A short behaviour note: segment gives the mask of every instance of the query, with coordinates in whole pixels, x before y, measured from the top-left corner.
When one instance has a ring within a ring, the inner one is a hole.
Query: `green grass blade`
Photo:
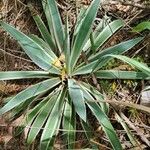
[[[9,71],[5,72],[0,72],[0,80],[9,80],[20,79],[35,78],[49,78],[50,77],[48,72],[42,71]]]
[[[24,102],[28,100],[28,99],[38,95],[41,93],[42,93],[52,88],[60,83],[60,80],[57,78],[53,78],[55,79],[50,79],[39,83],[29,87],[21,92],[15,96],[5,105],[0,109],[0,115],[4,114],[5,113],[19,105]]]
[[[47,4],[45,5],[48,5],[49,14],[51,15],[51,23],[53,24],[51,24],[53,31],[53,32],[55,36],[56,41],[59,51],[61,52],[63,51],[63,47],[65,39],[65,36],[63,27],[59,12],[57,7],[56,2],[55,0],[47,0]]]
[[[67,149],[75,149],[75,141],[76,133],[75,135],[76,131],[76,117],[74,108],[72,103],[70,99],[69,98],[66,102],[64,110],[63,118],[63,122],[64,136],[64,144],[67,145]]]
[[[46,120],[54,105],[55,99],[56,101],[56,96],[52,96],[54,97],[51,97],[48,101],[44,106],[44,108],[43,106],[41,110],[40,108],[40,113],[39,113],[34,121],[31,126],[31,128],[28,134],[27,141],[28,144],[31,144],[35,139],[38,134],[43,126]]]
[[[150,76],[149,76],[142,72],[131,71],[127,71],[113,70],[102,70],[95,72],[95,76],[98,78],[103,79],[132,79],[139,80],[137,79],[144,80],[150,80]]]
[[[85,16],[81,26],[75,39],[75,40],[71,54],[71,56],[70,61],[71,59],[70,66],[71,68],[75,68],[74,67],[81,53],[83,47],[87,39],[87,37],[88,39],[92,28],[92,25],[96,16],[97,12],[98,9],[100,4],[100,0],[94,0],[91,4],[86,13],[86,16]]]
[[[60,93],[56,100],[55,101],[54,107],[53,108],[48,118],[46,123],[41,137],[40,148],[41,149],[47,150],[49,149],[53,149],[53,145],[55,136],[57,135],[61,120],[64,104],[64,102],[66,95],[66,89],[63,89]]]
[[[129,58],[125,56],[119,55],[107,55],[118,59],[119,59],[127,63],[136,68],[144,73],[148,75],[148,79],[150,76],[150,68],[147,66],[145,65],[147,64],[141,63],[133,59]]]
[[[86,108],[84,100],[83,93],[80,87],[76,82],[76,81],[72,79],[68,79],[68,82],[69,94],[74,105],[75,109],[77,113],[80,117],[81,118],[86,122]]]
[[[31,6],[29,7],[32,14],[34,20],[41,34],[41,35],[45,41],[46,42],[49,44],[50,48],[54,51],[56,50],[55,44],[54,44],[50,34],[47,28],[41,18],[38,14],[33,12],[34,10],[33,6]]]
[[[97,119],[102,126],[104,131],[105,131],[106,134],[114,150],[122,150],[122,147],[120,142],[113,127],[110,122],[108,118],[105,114],[101,109],[98,104],[93,101],[92,103],[91,100],[86,102],[88,103],[87,104],[90,110],[91,110],[93,114]]]
[[[51,64],[52,60],[53,61],[50,55],[39,45],[29,37],[27,36],[23,33],[19,31],[10,25],[6,23],[5,23],[2,21],[0,21],[0,26],[4,29],[15,39],[16,39],[21,46],[29,57],[33,60],[33,62],[43,69],[46,70],[51,70],[51,72],[56,73],[60,72],[58,71],[54,68],[53,67]]]
[[[134,28],[133,26],[132,32],[141,32],[147,29],[148,30],[150,30],[150,21],[144,21],[140,23],[136,26]]]

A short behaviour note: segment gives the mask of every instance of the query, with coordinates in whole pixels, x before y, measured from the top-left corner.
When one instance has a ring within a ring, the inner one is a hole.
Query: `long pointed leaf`
[[[75,111],[72,104],[71,100],[68,99],[66,102],[64,110],[63,124],[65,144],[66,146],[67,144],[67,148],[70,149],[75,149],[75,140],[76,124],[76,118]]]
[[[86,74],[90,73],[94,71],[94,72],[96,71],[105,65],[106,65],[107,62],[113,58],[109,57],[104,57],[105,55],[114,54],[118,54],[116,55],[124,53],[133,47],[140,42],[143,38],[139,37],[141,38],[137,38],[123,42],[114,46],[103,50],[99,52],[95,55],[91,56],[89,59],[89,64],[86,65],[84,64],[79,67],[75,70],[73,74],[77,75],[82,74]]]
[[[139,37],[137,38],[123,42],[116,45],[103,50],[99,52],[95,55],[91,56],[89,59],[89,61],[93,61],[97,60],[103,56],[107,55],[108,54],[121,54],[127,51],[133,47],[140,42],[143,38],[144,37]]]
[[[53,49],[51,49],[49,45],[42,39],[37,36],[37,35],[32,34],[28,36],[37,43],[50,55],[53,60],[57,59],[57,57],[53,51]]]
[[[62,23],[59,12],[57,7],[56,2],[55,0],[47,0],[47,4],[45,5],[48,5],[49,14],[51,15],[51,21],[54,35],[55,35],[56,42],[58,46],[59,51],[62,52],[63,48],[63,45],[65,40],[65,36],[63,28]]]
[[[136,79],[145,80],[150,80],[150,76],[149,76],[142,72],[131,71],[127,71],[113,70],[102,70],[95,72],[95,76],[98,78],[103,79],[134,79],[138,80]]]
[[[31,144],[35,139],[39,132],[43,126],[47,118],[53,107],[54,103],[56,99],[56,96],[52,96],[54,97],[51,97],[44,107],[43,106],[40,113],[39,113],[31,126],[31,128],[28,135],[27,139],[27,143]]]
[[[66,67],[68,74],[70,74],[70,66],[69,68],[70,57],[67,56],[70,56],[70,41],[69,28],[68,15],[70,14],[67,13],[66,19],[65,32],[65,39],[64,50],[63,50],[65,55]]]
[[[33,11],[35,11],[33,6],[30,4],[29,7],[32,14],[34,20],[43,38],[49,45],[52,50],[55,51],[56,49],[55,45],[54,44],[50,34],[47,28],[41,18],[38,14]]]
[[[89,36],[90,33],[92,28],[92,25],[96,16],[97,12],[98,9],[100,4],[100,0],[93,0],[92,4],[91,4],[86,13],[86,15],[79,30],[73,46],[73,47],[70,60],[71,60],[70,64],[71,68],[75,68],[74,67],[81,53],[83,47],[85,43],[85,42]]]
[[[95,37],[96,35],[94,34],[95,41],[94,45],[94,49],[96,50],[104,44],[116,31],[122,27],[123,27],[124,24],[122,20],[116,20],[112,22],[105,27],[100,33],[97,37]],[[85,51],[89,48],[90,48],[91,45],[89,41],[88,40],[88,44],[87,42],[83,49]]]
[[[29,88],[26,89],[21,92],[14,97],[5,105],[0,109],[0,115],[1,115],[7,112],[20,104],[24,102],[30,98],[40,94],[41,93],[42,93],[52,88],[60,83],[60,80],[57,78],[53,78],[55,79],[50,79],[39,83],[29,87]]]
[[[139,70],[148,75],[149,78],[150,76],[150,68],[144,64],[137,61],[133,59],[129,58],[125,56],[119,55],[107,55],[118,59],[119,59],[126,62],[127,63],[135,67]]]
[[[23,33],[19,31],[10,25],[6,23],[5,23],[2,21],[0,21],[0,26],[4,28],[14,39],[16,39],[21,46],[29,57],[33,60],[33,62],[43,69],[46,70],[48,70],[54,73],[58,74],[59,72],[58,70],[54,68],[51,64],[52,60],[51,56],[39,45],[30,38]]]
[[[19,79],[34,78],[49,78],[50,77],[48,72],[42,71],[9,71],[5,72],[0,72],[0,80],[10,80]]]
[[[66,94],[66,90],[64,89],[59,95],[55,102],[55,104],[50,114],[46,123],[41,137],[40,148],[45,150],[52,149],[54,141],[54,139],[58,132],[58,129],[60,125],[62,115],[64,104],[64,102]]]
[[[79,85],[77,84],[75,80],[71,79],[68,79],[68,83],[69,93],[70,96],[72,101],[73,101],[74,106],[77,113],[80,117],[81,118],[86,122],[86,108],[85,104],[82,90],[81,90]]]
[[[106,134],[114,150],[122,150],[122,147],[120,142],[113,127],[110,122],[108,118],[101,109],[98,105],[98,104],[93,101],[94,102],[87,101],[87,104],[90,109],[93,113],[94,115],[102,126],[104,131],[105,131]]]

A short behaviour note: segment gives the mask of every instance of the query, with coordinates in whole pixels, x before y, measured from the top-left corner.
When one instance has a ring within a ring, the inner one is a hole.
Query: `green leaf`
[[[122,147],[120,142],[113,127],[110,122],[108,118],[105,114],[101,109],[98,104],[93,101],[89,100],[91,101],[87,101],[87,104],[89,108],[93,113],[93,114],[97,119],[102,126],[104,131],[105,131],[106,134],[114,150],[122,150]]]
[[[47,0],[46,6],[47,4],[48,6],[48,10],[50,15],[51,21],[52,24],[51,24],[53,31],[53,32],[55,36],[56,41],[59,51],[61,52],[63,51],[63,47],[65,39],[65,36],[62,23],[59,12],[57,7],[56,2],[55,0]]]
[[[25,112],[33,101],[37,98],[35,97],[33,97],[29,99],[23,103],[22,103],[18,106],[16,107],[11,111],[10,118],[11,121],[15,119],[17,117],[18,118],[21,114],[25,113]]]
[[[48,101],[40,110],[40,111],[33,123],[32,122],[31,128],[28,134],[27,141],[28,144],[31,144],[35,139],[38,134],[46,121],[46,120],[54,105],[55,99],[56,101],[56,96],[52,96],[51,98],[48,97],[49,100]]]
[[[149,76],[142,72],[131,71],[127,71],[113,70],[102,70],[95,72],[95,76],[98,78],[103,79],[134,79],[138,80],[136,79],[145,80],[150,80],[150,76]]]
[[[0,72],[0,80],[9,80],[20,79],[35,78],[50,78],[50,76],[48,72],[42,71],[9,71],[5,72]]]
[[[50,79],[39,83],[29,87],[21,92],[15,96],[5,105],[0,109],[0,115],[4,114],[5,113],[19,105],[24,102],[28,100],[28,99],[38,95],[54,87],[60,83],[60,80],[57,78],[52,78],[54,79]]]
[[[144,21],[140,23],[136,26],[134,28],[133,26],[132,32],[141,32],[147,29],[148,30],[150,30],[150,21]]]
[[[48,0],[42,0],[43,9],[47,20],[48,26],[51,36],[52,39],[54,44],[56,45],[55,37],[54,32],[54,30],[52,24],[52,19],[50,14],[49,7],[47,1]]]
[[[37,43],[50,55],[53,60],[59,59],[58,58],[48,44],[42,39],[37,36],[37,35],[32,34],[28,36],[30,37],[30,38]]]
[[[148,79],[150,76],[150,69],[147,65],[146,67],[146,64],[141,63],[133,59],[129,58],[125,56],[119,55],[108,55],[105,57],[109,56],[119,59],[127,63],[136,68],[144,73],[148,75]]]
[[[127,135],[130,140],[130,141],[134,147],[139,146],[139,145],[133,134],[130,130],[128,126],[124,120],[123,120],[119,114],[115,113],[115,117],[117,120],[122,126],[127,134]]]
[[[115,32],[122,27],[123,27],[124,24],[122,20],[116,20],[107,25],[97,37],[95,40],[95,42],[94,46],[96,50],[100,47],[111,37],[112,37],[112,34],[113,36]]]
[[[74,30],[73,35],[73,41],[72,45],[74,42],[74,40],[76,36],[79,32],[79,28],[80,29],[84,19],[86,15],[87,9],[83,7],[80,9],[79,15],[78,13],[77,19]]]
[[[32,123],[35,118],[39,113],[42,108],[44,107],[47,102],[47,99],[43,99],[42,101],[38,103],[35,107],[27,112],[26,116],[26,120],[24,124],[27,125]]]
[[[59,71],[51,65],[51,63],[53,60],[49,54],[41,47],[42,46],[37,44],[39,43],[37,43],[23,33],[19,31],[13,27],[8,24],[3,22],[4,21],[0,21],[0,25],[15,39],[16,39],[21,46],[29,57],[33,60],[33,62],[43,69],[46,70],[48,70],[53,73],[58,74],[59,74]]]
[[[92,28],[92,25],[96,16],[96,14],[98,10],[100,4],[100,0],[93,0],[93,1],[87,11],[81,26],[79,30],[76,38],[75,39],[75,40],[71,54],[71,59],[70,57],[71,62],[70,63],[70,67],[73,69],[81,53],[83,47],[85,43],[85,42],[89,36]]]
[[[104,57],[105,55],[112,54],[120,54],[124,53],[133,47],[141,41],[144,38],[140,37],[138,38],[137,38],[123,42],[114,46],[103,50],[99,52],[95,55],[91,56],[88,61],[89,61],[89,64],[85,65],[86,64],[81,65],[75,70],[73,74],[75,75],[86,74],[97,71],[99,69],[105,65],[108,61],[112,59],[111,57]]]
[[[30,8],[30,10],[32,13],[33,11],[32,15],[34,20],[42,36],[46,43],[47,42],[49,44],[50,48],[54,51],[56,50],[56,48],[54,44],[50,34],[47,28],[41,18],[37,13],[34,13],[33,10],[34,12],[34,10],[33,6],[28,7]]]
[[[66,95],[66,89],[63,89],[60,93],[55,102],[55,104],[48,118],[46,123],[41,137],[40,148],[41,149],[47,150],[49,149],[53,149],[54,140],[56,135],[57,135],[61,121],[62,114],[64,106],[64,102]]]
[[[124,24],[122,20],[116,20],[110,23],[101,31],[97,37],[96,37],[94,33],[94,36],[95,40],[94,45],[94,49],[96,50],[102,46],[109,38],[113,36],[116,31],[122,27],[123,27]],[[83,49],[84,51],[88,49],[89,47],[90,49],[91,44],[86,44],[84,48]]]
[[[83,82],[79,85],[82,87],[82,90],[84,94],[85,99],[89,99],[94,100],[94,99],[98,101],[96,102],[99,103],[103,112],[106,114],[109,112],[109,105],[106,103],[101,102],[104,101],[104,97],[100,92],[96,90],[97,89],[89,84],[85,84],[87,83]]]
[[[69,149],[75,149],[75,139],[76,135],[75,137],[76,133],[75,135],[76,131],[76,117],[74,108],[72,103],[70,99],[67,99],[64,110],[63,119],[63,125],[64,135],[63,133],[64,137],[64,144],[67,145],[68,150]]]
[[[140,42],[143,38],[144,37],[139,37],[137,38],[123,42],[120,43],[116,45],[103,50],[99,52],[95,55],[91,56],[89,59],[89,61],[93,61],[97,60],[102,57],[109,54],[121,54],[127,51],[133,47]]]
[[[86,122],[86,123],[81,120],[81,123],[83,130],[84,128],[85,134],[87,138],[90,143],[91,147],[92,145],[92,150],[98,150],[98,146],[97,145],[92,143],[91,140],[92,139],[94,138],[93,132],[94,132],[90,126],[88,122]]]
[[[65,32],[65,38],[64,51],[63,49],[65,56],[65,61],[66,65],[67,73],[70,74],[70,66],[69,68],[70,57],[67,56],[70,56],[70,41],[69,28],[68,15],[69,15],[68,12],[66,17]]]
[[[80,87],[76,82],[76,81],[72,79],[68,79],[68,83],[69,93],[70,96],[72,101],[73,101],[74,106],[77,113],[80,117],[81,118],[86,122],[86,108],[84,100],[83,93]]]

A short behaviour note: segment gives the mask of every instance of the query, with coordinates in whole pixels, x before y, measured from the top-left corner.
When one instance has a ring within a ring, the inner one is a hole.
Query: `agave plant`
[[[150,69],[143,64],[129,58],[120,54],[126,52],[140,42],[143,38],[141,37],[129,40],[108,48],[102,48],[103,44],[117,31],[125,25],[122,20],[115,20],[102,28],[101,21],[93,32],[93,24],[100,4],[100,0],[93,0],[88,9],[81,10],[78,16],[76,24],[72,34],[70,36],[70,31],[67,14],[65,25],[63,26],[61,18],[55,0],[47,0],[46,2],[42,1],[44,11],[47,19],[48,27],[45,25],[41,18],[37,13],[33,13],[33,17],[41,34],[41,38],[35,35],[31,35],[27,36],[10,25],[0,20],[0,26],[10,34],[13,38],[17,40],[25,52],[35,64],[42,69],[38,71],[14,71],[0,72],[0,80],[10,80],[34,78],[41,78],[40,82],[27,88],[9,99],[5,105],[0,110],[0,116],[7,112],[12,112],[12,119],[24,112],[26,117],[24,125],[30,127],[27,137],[27,142],[31,144],[40,132],[40,150],[53,149],[55,140],[58,134],[59,129],[63,127],[64,136],[63,140],[66,145],[65,149],[75,149],[76,131],[76,119],[78,116],[86,136],[90,143],[92,136],[90,124],[87,115],[87,110],[92,112],[100,124],[112,146],[112,148],[118,150],[122,149],[121,144],[113,127],[107,116],[108,106],[104,101],[104,98],[97,86],[91,82],[90,78],[94,78],[95,80],[104,79],[150,79]],[[102,67],[106,65],[113,57],[124,61],[139,69],[139,72],[134,71],[102,70]],[[97,146],[91,143],[91,147],[97,149]]]

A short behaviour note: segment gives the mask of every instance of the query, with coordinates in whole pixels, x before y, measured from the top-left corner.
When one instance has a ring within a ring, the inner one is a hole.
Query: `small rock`
[[[148,91],[142,91],[141,94],[141,104],[145,106],[150,107],[150,90],[146,90]]]

